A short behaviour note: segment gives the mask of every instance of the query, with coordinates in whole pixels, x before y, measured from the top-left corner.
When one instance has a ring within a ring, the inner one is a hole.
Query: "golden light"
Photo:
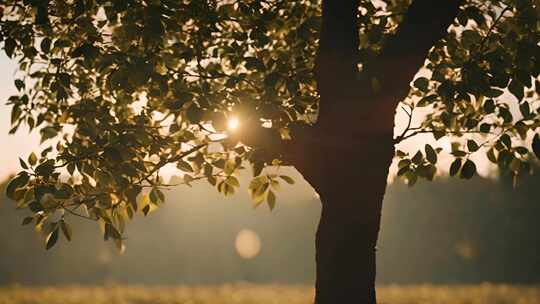
[[[235,242],[235,247],[238,255],[245,259],[251,259],[255,257],[260,253],[261,247],[261,241],[259,237],[256,232],[251,230],[245,229],[240,231],[237,235]]]
[[[238,119],[233,117],[234,118],[230,118],[227,123],[227,126],[229,130],[233,131],[237,129],[239,127],[240,123]]]

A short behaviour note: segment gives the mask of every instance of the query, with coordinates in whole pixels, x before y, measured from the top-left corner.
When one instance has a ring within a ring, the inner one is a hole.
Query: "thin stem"
[[[146,175],[137,181],[136,180],[135,184],[139,184],[151,176],[161,168],[167,164],[170,163],[175,162],[195,152],[208,145],[208,143],[203,143],[205,144],[200,144],[186,151],[185,152],[175,156],[168,159],[162,160],[156,164],[156,166]]]
[[[438,130],[425,129],[421,129],[402,137],[398,137],[395,141],[395,145],[402,142],[406,140],[419,134],[424,134],[437,132]],[[447,131],[445,129],[444,131],[440,130],[446,134],[495,134],[491,132],[486,132],[470,130]],[[418,128],[413,128],[416,129]],[[409,129],[412,130],[414,129]]]
[[[397,142],[398,142],[402,141],[405,137],[406,133],[410,130],[411,122],[412,124],[413,112],[414,108],[412,106],[408,105],[410,108],[410,112],[408,112],[402,105],[401,109],[408,115],[408,122],[406,127],[403,131],[395,140]]]
[[[96,221],[96,220],[88,216],[80,214],[68,208],[64,207],[63,206],[63,210],[64,210],[70,214],[78,217],[83,218],[87,220]]]
[[[479,47],[479,50],[482,50],[484,47],[487,41],[493,32],[495,28],[506,12],[510,10],[513,7],[509,6],[506,6],[502,11],[501,13],[494,22],[489,29],[486,35],[482,40]]]

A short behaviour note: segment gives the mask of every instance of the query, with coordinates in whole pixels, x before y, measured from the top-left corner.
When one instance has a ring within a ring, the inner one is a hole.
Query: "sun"
[[[240,123],[238,119],[233,117],[228,120],[227,125],[228,129],[232,131],[237,130],[240,124]]]

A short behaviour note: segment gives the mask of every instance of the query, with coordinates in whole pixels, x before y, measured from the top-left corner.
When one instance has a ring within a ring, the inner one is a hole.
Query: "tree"
[[[472,154],[484,154],[503,171],[515,177],[531,170],[532,154],[540,155],[538,96],[540,90],[539,25],[540,8],[535,0],[479,1],[438,0],[390,1],[345,0],[341,1],[230,1],[224,0],[184,1],[160,0],[135,1],[76,0],[72,1],[4,0],[2,5],[1,38],[6,55],[19,61],[20,77],[14,82],[20,93],[11,97],[13,133],[22,125],[39,130],[47,149],[20,162],[23,169],[7,186],[7,195],[35,214],[23,221],[44,228],[47,249],[55,244],[62,231],[69,240],[72,234],[65,219],[72,214],[97,220],[102,225],[105,239],[113,239],[121,248],[124,223],[139,210],[146,214],[165,199],[160,189],[170,186],[160,178],[160,169],[172,163],[182,171],[185,185],[202,178],[227,196],[240,185],[235,175],[249,163],[253,168],[253,179],[249,186],[255,204],[276,205],[275,187],[282,181],[292,183],[291,178],[263,171],[264,166],[294,166],[321,196],[322,213],[316,239],[317,259],[316,303],[375,303],[375,248],[388,169],[394,157],[398,163],[399,173],[411,186],[420,178],[431,180],[436,175],[438,154],[445,153],[455,158],[448,172],[468,180],[477,173]],[[394,145],[421,134],[431,134],[437,141],[445,137],[453,142],[449,151],[427,144],[412,155],[395,149]],[[394,114],[398,104],[409,116],[409,124],[394,137]],[[226,130],[227,121],[235,117],[243,126],[238,132]],[[413,110],[426,113],[417,126]]]

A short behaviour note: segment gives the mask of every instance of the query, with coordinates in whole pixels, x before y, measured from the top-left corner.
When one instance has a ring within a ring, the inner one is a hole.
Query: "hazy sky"
[[[16,64],[9,60],[2,49],[0,52],[0,138],[0,179],[4,178],[20,169],[19,164],[18,157],[22,155],[25,159],[29,153],[33,150],[37,152],[39,140],[37,134],[28,134],[27,128],[21,128],[20,131],[13,135],[8,135],[8,132],[11,127],[10,119],[11,107],[6,105],[8,97],[17,92],[13,83]]]

